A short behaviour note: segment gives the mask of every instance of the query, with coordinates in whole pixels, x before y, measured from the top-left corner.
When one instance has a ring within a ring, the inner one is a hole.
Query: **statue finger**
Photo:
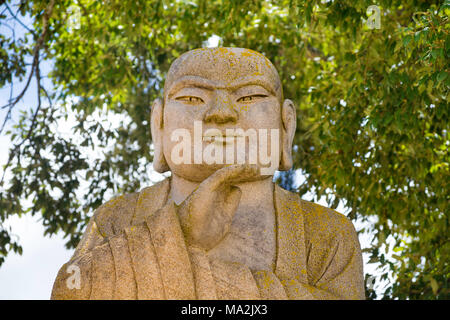
[[[200,184],[199,189],[198,188],[199,193],[208,192],[214,191],[220,188],[225,184],[231,185],[253,180],[264,177],[260,173],[259,169],[256,165],[242,164],[237,165],[233,165],[227,166],[217,171]]]

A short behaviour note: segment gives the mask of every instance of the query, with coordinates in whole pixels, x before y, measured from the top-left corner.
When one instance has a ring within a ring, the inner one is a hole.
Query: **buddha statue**
[[[153,103],[151,111],[151,130],[154,147],[154,169],[159,172],[171,171],[171,177],[138,192],[117,197],[105,203],[96,210],[71,259],[61,267],[53,287],[51,299],[365,299],[362,259],[359,241],[352,223],[343,215],[331,209],[303,200],[296,194],[285,190],[272,182],[275,170],[289,170],[292,166],[292,144],[296,128],[296,110],[292,101],[284,98],[278,72],[270,61],[260,53],[243,48],[201,48],[184,53],[173,62],[166,76],[162,98]],[[77,286],[72,284],[75,275]]]

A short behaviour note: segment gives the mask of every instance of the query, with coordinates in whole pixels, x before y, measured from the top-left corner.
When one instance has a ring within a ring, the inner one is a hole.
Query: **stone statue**
[[[159,172],[171,171],[171,177],[136,193],[120,196],[104,204],[96,210],[72,258],[59,270],[52,292],[52,299],[364,299],[362,258],[357,235],[351,222],[344,216],[330,209],[303,200],[273,183],[274,170],[289,170],[292,165],[291,147],[296,127],[295,105],[289,100],[284,100],[279,76],[271,62],[261,54],[247,49],[235,48],[204,48],[187,52],[174,61],[166,77],[163,100],[157,99],[152,106],[151,129],[154,146],[154,169]]]

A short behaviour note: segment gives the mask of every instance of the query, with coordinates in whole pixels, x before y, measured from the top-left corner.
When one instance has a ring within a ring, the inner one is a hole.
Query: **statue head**
[[[170,171],[187,180],[200,182],[219,169],[224,166],[243,162],[257,165],[262,168],[269,168],[267,175],[273,174],[274,170],[289,170],[292,165],[292,143],[296,127],[295,105],[288,99],[284,100],[281,83],[277,71],[271,62],[261,54],[248,49],[236,48],[203,48],[193,50],[183,54],[173,62],[166,77],[163,98],[155,100],[152,107],[151,128],[154,146],[154,169],[159,172]]]

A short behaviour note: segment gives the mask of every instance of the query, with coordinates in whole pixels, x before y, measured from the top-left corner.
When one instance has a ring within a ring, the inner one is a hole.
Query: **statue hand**
[[[256,165],[232,165],[223,168],[217,171],[201,183],[196,190],[177,207],[177,210],[183,230],[188,242],[192,245],[198,246],[206,250],[209,250],[217,245],[229,231],[233,217],[238,206],[241,196],[241,190],[234,185],[260,177],[259,170]]]

